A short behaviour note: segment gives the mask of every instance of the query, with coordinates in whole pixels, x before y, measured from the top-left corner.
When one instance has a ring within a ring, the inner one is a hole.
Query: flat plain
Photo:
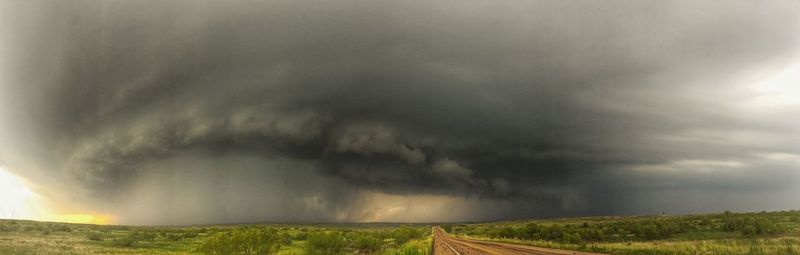
[[[765,212],[749,213],[726,212],[719,214],[668,216],[627,216],[572,218],[545,220],[530,220],[486,223],[443,225],[444,230],[457,237],[559,249],[614,254],[800,254],[800,211]]]
[[[371,223],[355,224],[256,224],[189,226],[126,226],[75,224],[18,220],[0,220],[0,254],[400,254],[404,255],[441,253],[442,249],[434,249],[434,239],[457,241],[463,243],[491,244],[499,248],[519,245],[591,253],[614,254],[800,254],[800,211],[737,213],[726,212],[718,214],[670,216],[632,216],[594,217],[477,223],[416,224]],[[501,247],[492,243],[509,244]]]

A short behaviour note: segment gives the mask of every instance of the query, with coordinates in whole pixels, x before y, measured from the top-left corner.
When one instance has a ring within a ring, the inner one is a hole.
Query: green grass
[[[256,225],[189,227],[140,227],[73,224],[10,220],[0,220],[0,254],[280,254],[284,255],[305,254],[426,254],[428,248],[422,246],[429,245],[430,225],[371,224],[311,225]],[[412,253],[418,249],[424,253]]]
[[[446,230],[461,236],[505,242],[574,250],[591,251],[615,254],[800,254],[800,211],[784,211],[782,212],[740,213],[726,212],[721,214],[670,216],[597,217],[505,222],[474,224],[458,224],[445,226]]]
[[[387,249],[383,254],[390,255],[427,255],[431,254],[432,242],[432,236],[425,239],[415,239],[408,242],[399,247],[391,249]]]
[[[429,255],[431,251],[431,224],[268,224],[174,227],[152,227],[110,226],[10,220],[0,220],[0,254],[275,254],[288,255],[311,254],[374,254],[397,255]],[[596,217],[442,225],[448,232],[466,237],[573,250],[593,251],[614,254],[777,254],[800,255],[800,212],[729,213],[704,215],[660,216]]]

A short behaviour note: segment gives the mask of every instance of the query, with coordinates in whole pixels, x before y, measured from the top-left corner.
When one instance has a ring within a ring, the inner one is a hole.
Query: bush
[[[404,226],[397,229],[392,232],[391,237],[394,240],[396,244],[401,245],[409,241],[409,240],[421,238],[423,233],[420,230]]]
[[[229,232],[218,232],[204,240],[198,249],[201,252],[208,254],[270,254],[276,250],[276,234],[273,230],[254,228],[246,228],[244,229],[235,229]]]
[[[382,240],[374,236],[369,233],[365,233],[356,236],[353,241],[353,247],[360,253],[373,254],[382,248],[383,242]]]
[[[63,232],[71,232],[72,230],[68,225],[62,224],[58,224],[50,227],[52,231]]]
[[[307,254],[338,254],[342,253],[346,245],[345,239],[334,232],[315,232],[308,235],[305,249]]]
[[[280,232],[280,233],[277,238],[278,243],[286,245],[291,245],[293,238],[294,237],[290,234],[286,232]]]
[[[739,232],[744,235],[748,236],[774,234],[784,233],[785,229],[778,225],[774,222],[767,219],[746,217],[744,218],[741,217],[737,218],[727,218],[721,227],[723,231],[732,232]]]
[[[303,231],[298,233],[293,236],[293,239],[298,240],[306,240],[307,238],[307,232]]]
[[[385,254],[398,255],[429,255],[431,251],[431,239],[421,240],[417,239],[409,242],[403,245],[397,249],[388,252]]]
[[[441,226],[441,227],[445,232],[450,233],[453,231],[453,226],[451,225],[443,225],[445,226]]]
[[[508,238],[532,240],[543,240],[559,242],[581,244],[587,241],[592,242],[611,240],[616,238],[646,240],[666,239],[678,233],[684,233],[696,227],[679,220],[645,219],[641,220],[632,220],[614,221],[598,223],[562,224],[541,225],[534,223],[530,223],[520,226],[488,227],[469,227],[465,232],[471,235],[484,236],[495,238]]]
[[[152,232],[143,232],[145,233],[141,233],[140,236],[141,240],[149,242],[151,242],[155,241],[156,237],[156,234]]]
[[[180,234],[174,233],[176,234],[168,234],[166,237],[167,240],[172,241],[180,241],[182,239],[182,235]]]
[[[100,233],[96,232],[92,231],[94,232],[90,232],[86,235],[86,239],[92,241],[101,241],[104,239],[102,235]]]
[[[117,238],[112,241],[112,245],[118,247],[125,247],[127,248],[132,247],[137,245],[138,241],[134,236],[130,235],[129,236]]]
[[[583,242],[583,240],[580,234],[575,233],[573,234],[569,234],[569,233],[564,235],[564,241],[568,243],[573,243],[578,244]]]
[[[182,238],[193,238],[198,237],[198,233],[194,232],[187,232],[182,234]]]

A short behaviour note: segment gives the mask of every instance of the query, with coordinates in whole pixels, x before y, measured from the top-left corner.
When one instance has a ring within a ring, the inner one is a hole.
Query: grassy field
[[[72,224],[11,220],[0,220],[0,254],[410,254],[429,254],[431,245],[430,225],[396,224],[334,224],[322,225],[276,224],[175,227],[145,227]],[[783,212],[741,213],[727,213],[709,215],[659,216],[599,217],[464,224],[448,224],[441,226],[447,231],[458,236],[573,250],[593,251],[614,254],[800,254],[800,211]]]
[[[517,221],[474,224],[459,224],[443,226],[452,234],[466,237],[572,250],[591,251],[615,254],[800,254],[800,211],[785,211],[783,212],[737,213],[726,212],[721,214],[674,216],[643,216],[575,218],[551,220]]]
[[[111,226],[54,223],[11,220],[0,220],[0,254],[288,254],[370,254],[429,255],[431,245],[430,226],[416,225],[378,224],[308,225],[252,225],[230,226],[178,227],[145,227]]]

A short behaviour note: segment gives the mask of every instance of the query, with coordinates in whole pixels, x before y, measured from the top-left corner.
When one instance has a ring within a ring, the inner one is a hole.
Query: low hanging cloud
[[[356,127],[350,126],[336,136],[332,151],[339,153],[346,153],[350,152],[368,157],[384,155],[385,156],[396,157],[406,161],[410,164],[419,164],[424,163],[426,159],[426,155],[419,150],[408,145],[398,144],[392,132],[384,127],[377,126],[375,127]]]
[[[361,1],[296,3],[291,1],[217,3],[208,2],[86,2],[47,4],[34,2],[5,4],[3,23],[13,22],[24,26],[1,28],[10,39],[2,45],[2,118],[0,151],[28,178],[41,181],[44,194],[75,190],[73,197],[61,199],[122,216],[122,222],[150,224],[262,221],[454,221],[601,214],[781,209],[800,206],[798,199],[785,196],[797,188],[798,122],[784,117],[799,113],[798,106],[783,96],[780,104],[765,103],[775,91],[753,87],[789,66],[800,65],[798,3],[787,1],[755,6],[749,3],[675,2],[562,3],[558,2],[385,2]],[[179,218],[181,207],[202,213],[191,219]],[[697,206],[711,200],[717,201],[707,208]],[[736,202],[733,195],[751,199]]]

